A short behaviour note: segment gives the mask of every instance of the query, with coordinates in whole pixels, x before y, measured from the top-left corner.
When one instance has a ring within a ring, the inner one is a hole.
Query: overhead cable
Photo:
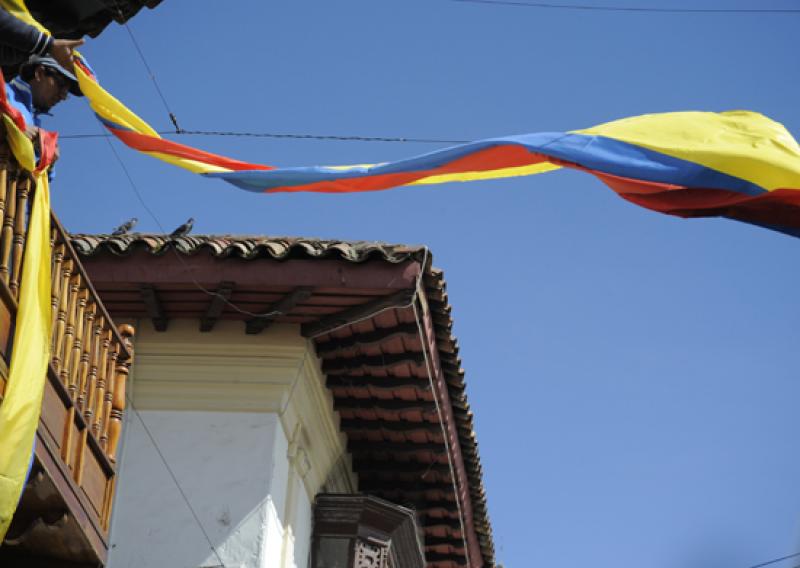
[[[148,63],[136,39],[130,26],[125,18],[124,14],[116,0],[113,0],[119,16],[122,21],[139,56],[148,73],[155,88],[168,114],[170,120],[178,133],[182,130],[178,123],[176,116],[172,111],[159,85],[155,75]]]
[[[750,568],[760,568],[786,560],[800,556],[800,552],[792,554],[783,557],[777,558],[764,562],[754,565],[747,567]],[[797,566],[792,568],[798,568]]]
[[[249,132],[189,130],[165,131],[161,130],[157,134],[164,135],[184,135],[240,137],[286,139],[300,139],[334,141],[377,142],[410,143],[460,144],[470,142],[466,140],[423,138],[388,137],[376,137],[352,135],[328,135],[297,133]],[[68,134],[60,135],[58,139],[90,139],[112,136],[106,133],[98,134],[85,133],[87,134]]]
[[[514,6],[547,9],[618,12],[659,13],[703,14],[800,14],[800,9],[779,9],[757,8],[748,9],[702,8],[674,8],[617,6],[603,5],[561,4],[533,2],[522,0],[449,0],[453,2]]]
[[[187,273],[193,284],[198,290],[211,297],[218,298],[235,311],[253,318],[267,318],[282,315],[281,312],[273,310],[267,312],[259,313],[253,312],[242,308],[228,299],[225,295],[208,289],[201,284],[194,276],[192,267],[188,265],[181,255],[174,246],[167,246],[171,251]],[[159,219],[155,213],[147,203],[124,162],[111,141],[110,137],[106,137],[106,141],[117,160],[133,191],[137,199],[159,228],[163,234],[167,234]]]

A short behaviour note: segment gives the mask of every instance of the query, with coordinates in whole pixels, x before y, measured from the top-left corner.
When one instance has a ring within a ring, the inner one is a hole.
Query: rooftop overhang
[[[134,16],[144,7],[152,9],[159,4],[162,0],[26,0],[26,4],[32,15],[56,37],[61,38],[79,38],[84,36],[97,37],[113,20],[122,25]]]
[[[338,411],[359,480],[359,490],[417,510],[424,530],[426,559],[430,567],[494,566],[494,555],[480,463],[456,340],[451,336],[452,322],[442,272],[432,267],[428,249],[369,242],[347,242],[312,239],[224,236],[170,237],[138,234],[113,237],[102,235],[73,235],[72,242],[112,318],[151,319],[156,330],[168,330],[172,319],[195,319],[201,331],[212,332],[218,320],[243,321],[242,333],[259,334],[275,323],[298,324],[301,334],[313,341]]]

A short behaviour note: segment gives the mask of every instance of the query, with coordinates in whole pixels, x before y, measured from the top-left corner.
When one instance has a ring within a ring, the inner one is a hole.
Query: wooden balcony
[[[108,534],[116,477],[116,457],[126,400],[125,389],[132,358],[131,338],[134,332],[131,326],[116,327],[99,298],[57,218],[52,214],[52,321],[51,354],[35,448],[35,457],[29,479],[10,529],[0,548],[0,566],[97,566],[105,564],[108,545]],[[29,207],[35,187],[30,175],[20,170],[5,144],[4,133],[0,130],[0,292],[0,405],[5,391],[13,342]]]

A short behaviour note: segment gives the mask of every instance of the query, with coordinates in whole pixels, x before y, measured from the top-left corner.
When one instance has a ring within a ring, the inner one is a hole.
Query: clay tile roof
[[[341,330],[314,336],[324,372],[329,373],[327,386],[333,390],[343,429],[349,430],[351,446],[360,452],[353,465],[366,464],[358,474],[365,487],[379,488],[384,498],[405,502],[413,495],[422,495],[431,503],[447,504],[455,497],[445,489],[451,483],[449,470],[436,454],[436,444],[443,443],[442,432],[431,426],[435,416],[430,390],[388,371],[387,365],[406,365],[416,369],[424,368],[419,351],[372,357],[354,354],[382,342],[397,341],[397,336],[385,332],[394,325],[397,334],[409,334],[408,316],[398,313],[384,320],[385,314],[374,319],[375,325],[369,329]],[[430,255],[425,247],[391,244],[379,242],[329,240],[313,238],[230,235],[175,237],[136,233],[121,236],[74,234],[71,238],[72,245],[83,259],[92,278],[92,262],[95,258],[148,256],[169,258],[166,254],[172,249],[182,256],[209,255],[217,259],[239,258],[250,261],[257,260],[333,259],[353,263],[381,262],[398,264],[410,261],[422,265],[426,300],[429,307],[439,364],[447,391],[467,481],[472,523],[484,566],[494,566],[494,546],[472,413],[466,398],[464,377],[457,340],[452,334],[453,322],[443,272],[431,266]],[[428,511],[426,531],[438,544],[430,548],[429,566],[463,565],[463,548],[458,525],[438,525],[447,512],[432,504]],[[407,466],[408,474],[399,467],[383,469],[381,463],[387,451]],[[422,485],[414,474],[414,463],[427,460],[432,463]],[[356,384],[354,379],[370,379],[369,374],[382,376],[383,380],[366,385]],[[382,438],[392,450],[385,450],[373,440]],[[416,444],[409,453],[407,443]]]
[[[346,241],[296,237],[273,237],[240,235],[190,236],[175,238],[164,235],[134,233],[120,236],[98,235],[72,235],[72,244],[81,255],[90,256],[101,250],[123,256],[141,248],[154,255],[164,254],[171,246],[186,256],[207,250],[218,258],[237,257],[248,260],[261,257],[270,257],[277,260],[305,257],[312,258],[336,258],[358,263],[375,257],[390,263],[398,263],[406,260],[422,258],[424,247],[420,246],[396,245],[372,241]]]

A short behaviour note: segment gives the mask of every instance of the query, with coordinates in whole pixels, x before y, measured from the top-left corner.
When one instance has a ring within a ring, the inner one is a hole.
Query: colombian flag
[[[525,176],[563,168],[579,169],[597,177],[624,199],[651,210],[682,217],[720,216],[755,224],[800,237],[800,146],[782,125],[758,113],[748,111],[663,113],[630,117],[581,130],[524,134],[477,141],[394,162],[352,166],[320,166],[284,168],[244,162],[203,151],[161,138],[152,127],[102,88],[86,63],[79,59],[74,69],[85,97],[104,126],[129,147],[204,176],[219,178],[248,191],[263,193],[306,191],[337,193],[381,190],[404,186]],[[41,28],[26,9],[23,0],[0,0],[5,9]]]
[[[234,160],[163,139],[150,126],[101,88],[89,70],[78,62],[75,70],[82,90],[101,122],[127,146],[207,177],[219,178],[248,191],[263,193],[306,191],[336,193],[382,190],[405,186],[525,176],[565,168],[579,169],[597,177],[624,199],[652,210],[682,217],[726,217],[800,236],[800,146],[782,125],[758,113],[745,111],[664,113],[631,117],[576,131],[532,133],[477,141],[394,162],[353,166],[323,166],[279,168]]]
[[[119,139],[132,148],[203,175],[224,180],[240,188],[261,193],[308,191],[334,193],[373,191],[406,186],[524,176],[565,168],[578,169],[594,175],[627,201],[658,212],[683,217],[705,217],[720,216],[755,224],[800,237],[800,146],[782,125],[756,112],[680,112],[635,116],[576,131],[531,133],[476,141],[393,162],[352,166],[274,167],[237,161],[162,139],[155,131],[105,91],[81,65],[75,65],[82,89],[102,123]]]

